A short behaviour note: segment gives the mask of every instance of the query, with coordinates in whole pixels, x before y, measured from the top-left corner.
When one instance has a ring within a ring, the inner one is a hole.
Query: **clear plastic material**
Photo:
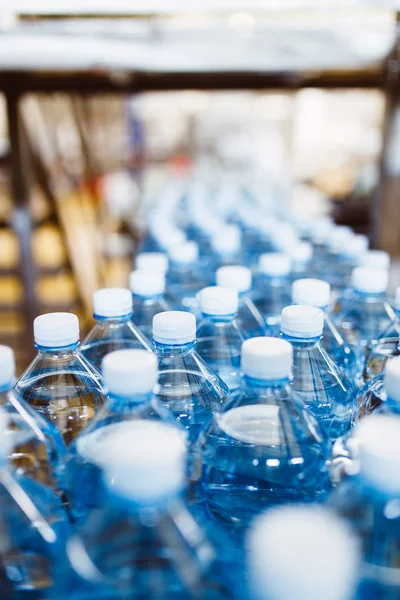
[[[38,355],[28,367],[16,384],[16,390],[31,407],[37,411],[59,430],[67,446],[90,421],[104,402],[104,388],[100,374],[95,368],[91,366],[79,350],[79,343],[70,346],[54,348],[46,348],[38,346]]]
[[[262,315],[266,323],[266,335],[278,336],[280,329],[280,318],[283,308],[291,304],[291,282],[290,275],[274,276],[259,273],[255,283],[254,294],[254,303]]]
[[[131,421],[164,421],[176,427],[177,423],[170,410],[159,401],[152,391],[157,381],[157,367],[150,376],[145,372],[151,362],[157,363],[156,357],[141,350],[122,350],[107,355],[103,362],[106,386],[109,390],[109,396],[95,417],[70,446],[65,468],[65,486],[75,519],[80,520],[91,510],[99,505],[101,494],[101,467],[108,457],[105,451],[108,439],[124,435],[129,429]],[[112,371],[112,362],[119,365],[116,375],[127,380],[123,386],[126,391],[121,395],[121,382],[117,380]],[[131,383],[132,392],[128,393],[129,383]],[[140,388],[140,392],[132,390]]]
[[[246,525],[255,515],[271,505],[299,501],[306,502],[324,498],[329,488],[329,480],[326,464],[330,450],[330,444],[318,423],[302,402],[293,398],[288,373],[284,379],[256,379],[245,374],[239,393],[218,413],[214,414],[212,421],[206,426],[200,436],[203,465],[202,481],[208,507],[217,518],[239,525]],[[255,338],[244,343],[256,342],[258,358],[262,358],[259,340],[266,340],[265,365],[271,356],[271,338]],[[277,343],[276,352],[280,356],[282,340],[274,339]]]
[[[215,551],[192,516],[181,497],[184,471],[184,456],[180,457],[175,448],[174,440],[163,430],[152,433],[145,422],[136,421],[132,432],[127,429],[123,436],[109,438],[106,452],[109,458],[104,478],[106,489],[104,501],[98,510],[92,512],[87,520],[68,541],[67,550],[70,568],[62,571],[60,594],[72,600],[82,598],[82,590],[89,590],[94,598],[155,598],[159,599],[176,598],[180,599],[197,598],[231,598],[217,574]],[[158,448],[159,441],[166,452]]]
[[[293,366],[293,378],[291,384],[293,397],[303,402],[320,423],[330,440],[334,441],[340,436],[344,435],[352,427],[356,414],[355,398],[353,386],[343,375],[325,351],[321,343],[321,337],[305,338],[295,338],[281,333],[282,337],[290,342],[293,346],[294,351]]]
[[[234,315],[229,316],[219,315],[204,315],[203,319],[198,326],[196,350],[202,359],[215,371],[228,387],[231,392],[236,390],[239,387],[241,379],[240,370],[240,356],[242,343],[246,339],[246,335],[236,320]]]
[[[154,316],[159,313],[171,310],[170,306],[163,294],[155,295],[137,295],[133,293],[133,321],[137,329],[148,339],[152,339],[152,324]]]

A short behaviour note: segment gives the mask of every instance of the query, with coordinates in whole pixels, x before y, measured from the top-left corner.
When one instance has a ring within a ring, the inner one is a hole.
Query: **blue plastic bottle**
[[[197,337],[196,350],[200,357],[215,371],[228,387],[231,392],[236,391],[241,382],[240,365],[240,358],[241,346],[246,337],[244,332],[236,320],[238,305],[238,294],[234,290],[218,286],[204,288],[199,294],[199,303],[203,318],[200,322],[197,329]]]
[[[104,450],[109,435],[118,435],[126,429],[126,423],[136,420],[164,420],[176,426],[176,420],[167,407],[163,406],[153,393],[158,377],[158,361],[155,355],[144,350],[127,349],[110,353],[103,359],[102,368],[105,385],[109,392],[108,398],[95,417],[70,446],[65,472],[65,485],[75,518],[80,519],[99,504],[99,496],[101,489],[101,466],[105,460]]]
[[[391,600],[399,597],[400,593],[399,565],[400,551],[398,542],[400,531],[400,517],[398,509],[400,502],[400,417],[392,415],[372,415],[361,422],[355,433],[358,444],[357,466],[356,473],[348,477],[337,487],[330,500],[330,506],[350,522],[358,535],[362,546],[363,563],[361,572],[364,580],[358,597],[362,600]]]
[[[133,320],[135,325],[142,333],[146,338],[151,339],[152,335],[152,321],[154,316],[159,313],[170,310],[170,306],[165,297],[165,289],[166,285],[165,276],[163,273],[138,270],[131,272],[129,281],[132,294],[133,308]]]
[[[177,419],[188,432],[189,444],[196,442],[199,433],[204,424],[210,419],[214,412],[221,409],[229,395],[229,389],[216,373],[211,369],[195,351],[196,339],[196,319],[191,313],[180,311],[170,311],[155,315],[153,322],[153,340],[155,351],[159,360],[159,385],[157,394],[162,403],[169,407]]]
[[[187,310],[196,315],[200,314],[197,299],[197,293],[210,282],[210,275],[206,276],[205,272],[200,267],[198,245],[194,242],[188,242],[171,248],[169,255],[170,257],[170,268],[168,274],[168,279],[167,294],[169,303],[174,309],[181,310]]]
[[[239,301],[236,319],[237,322],[245,333],[247,338],[264,336],[266,331],[266,324],[260,312],[255,305],[252,299],[252,274],[249,268],[237,265],[232,265],[219,268],[216,273],[216,281],[217,285],[231,289],[235,291],[239,294]]]
[[[340,368],[351,382],[357,374],[357,360],[354,352],[347,343],[336,327],[331,318],[329,313],[329,309],[331,298],[331,291],[330,284],[326,281],[308,278],[295,280],[292,286],[292,300],[293,304],[298,304],[314,306],[320,309],[324,312],[324,325],[322,343],[323,347],[336,365]]]
[[[57,560],[61,565],[65,559],[64,547],[69,531],[68,523],[59,497],[48,487],[32,479],[20,475],[8,462],[8,458],[13,452],[13,437],[8,435],[10,426],[8,413],[0,409],[0,461],[1,553],[0,558],[1,570],[6,579],[2,584],[1,597],[9,600],[27,598],[43,598],[49,596],[54,584],[54,565]],[[10,595],[6,594],[8,586]]]
[[[131,348],[144,349],[152,352],[151,344],[132,322],[132,293],[126,288],[105,288],[96,291],[93,296],[95,325],[81,344],[81,352],[85,357],[96,369],[100,371],[102,360],[105,355],[115,350]]]
[[[49,313],[37,317],[34,322],[34,337],[38,354],[17,382],[15,387],[17,391],[30,406],[36,410],[60,431],[66,445],[88,424],[104,401],[104,388],[100,373],[92,367],[81,353],[79,347],[79,320],[73,313]]]
[[[322,346],[321,342],[324,324],[324,315],[322,311],[315,307],[304,305],[287,306],[282,312],[281,321],[281,337],[292,344],[294,352],[293,359],[293,377],[291,384],[293,397],[303,402],[318,421],[332,442],[349,431],[353,424],[356,416],[356,410],[353,386],[344,376],[330,358]]]
[[[367,382],[363,388],[361,388],[359,395],[359,408],[360,414],[364,416],[377,412],[400,413],[400,356],[388,359],[382,372]]]
[[[259,261],[259,270],[255,286],[254,297],[254,301],[266,322],[267,328],[267,335],[274,336],[279,335],[279,328],[281,311],[286,306],[291,303],[291,259],[284,254],[278,253],[267,253],[261,255]]]
[[[166,276],[169,266],[168,255],[163,252],[143,252],[136,255],[135,260],[135,270],[145,271],[151,273],[158,273],[162,274]]]
[[[357,377],[357,384],[361,385],[363,381],[363,372],[368,354],[372,347],[378,340],[381,333],[395,319],[395,315],[386,298],[386,290],[388,282],[388,274],[387,270],[364,267],[355,268],[352,274],[352,293],[345,295],[340,304],[340,310],[335,316],[335,323],[355,353],[358,362]]]
[[[8,419],[8,429],[6,434],[10,436],[10,448],[12,452],[8,457],[11,463],[18,473],[35,480],[52,488],[58,492],[58,481],[61,474],[62,461],[65,455],[65,446],[61,435],[59,431],[23,400],[13,389],[15,377],[15,358],[12,349],[6,346],[0,346],[0,406],[3,412],[6,412]]]
[[[185,489],[185,445],[181,433],[175,428],[164,423],[138,420],[127,423],[124,432],[108,437],[104,452],[106,459],[104,475],[104,501],[101,507],[92,513],[68,543],[67,550],[71,568],[62,573],[58,598],[78,599],[109,598],[116,600],[129,598],[168,599],[211,598],[209,599],[231,598],[218,577],[215,566],[215,551],[189,512],[182,497]]]
[[[203,430],[200,439],[203,468],[202,481],[209,510],[218,518],[233,524],[246,525],[258,513],[276,504],[322,499],[330,487],[326,464],[330,451],[330,444],[318,423],[302,402],[294,399],[289,385],[292,369],[293,350],[291,344],[279,338],[253,338],[243,342],[241,360],[243,383],[239,394],[234,396]]]
[[[277,507],[255,518],[247,535],[247,565],[249,596],[251,600],[356,600],[356,593],[359,581],[361,557],[358,541],[347,522],[337,517],[333,512],[321,507],[300,505]]]
[[[391,321],[389,325],[381,333],[377,342],[372,347],[368,355],[363,375],[364,381],[368,381],[377,375],[383,370],[387,360],[399,354],[400,320],[400,286],[396,291],[393,307],[396,316],[394,321]]]

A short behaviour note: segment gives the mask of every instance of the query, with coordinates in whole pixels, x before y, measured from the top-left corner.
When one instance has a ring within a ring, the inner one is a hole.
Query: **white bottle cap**
[[[216,272],[216,281],[217,285],[231,289],[241,293],[249,291],[252,285],[252,274],[249,268],[242,266],[238,266],[228,266],[220,267]]]
[[[262,254],[259,259],[259,268],[260,272],[271,277],[275,277],[286,276],[290,274],[291,268],[291,261],[290,257],[284,254],[271,252]]]
[[[104,457],[103,467],[106,485],[117,494],[136,502],[150,502],[177,494],[185,485],[186,452],[185,435],[181,430],[173,426],[162,422],[138,419],[122,423],[123,427],[116,427],[114,433],[109,433],[102,448]]]
[[[394,303],[394,307],[396,311],[400,311],[400,286],[396,288]]]
[[[220,254],[236,254],[240,250],[241,240],[241,235],[240,230],[237,226],[233,225],[229,225],[222,228],[215,233],[212,239],[212,245],[215,251]]]
[[[281,332],[291,337],[300,338],[314,338],[322,335],[324,324],[324,313],[317,307],[306,305],[294,305],[283,308],[281,315]]]
[[[400,356],[389,359],[387,362],[384,371],[384,387],[388,398],[400,403]]]
[[[358,267],[352,270],[352,277],[351,281],[353,289],[360,292],[373,294],[384,293],[388,287],[389,274],[387,269],[367,267]]]
[[[106,355],[102,361],[102,371],[106,387],[113,396],[130,397],[137,395],[142,395],[150,393],[156,384],[158,379],[158,361],[156,355],[148,351],[139,349],[125,349],[112,352]]]
[[[362,255],[360,262],[361,266],[371,267],[375,268],[390,269],[390,260],[391,262],[390,256],[387,252],[379,250],[369,250]]]
[[[301,263],[301,264],[309,262],[312,259],[313,251],[312,245],[308,242],[299,242],[287,250],[288,254],[291,258],[294,263]]]
[[[201,312],[208,315],[219,315],[224,316],[236,314],[238,309],[238,293],[231,289],[219,286],[205,287],[199,292],[198,296]]]
[[[56,312],[41,315],[34,320],[34,335],[35,343],[40,346],[57,348],[75,344],[79,339],[79,321],[77,316],[72,313]]]
[[[166,229],[164,224],[164,228],[160,228],[159,235],[158,233],[157,239],[162,248],[168,251],[175,246],[185,243],[186,239],[185,234],[180,230],[175,228],[167,227]]]
[[[344,244],[346,244],[349,239],[353,237],[353,233],[350,227],[342,226],[337,226],[332,230],[329,238],[328,239],[328,246],[332,252],[337,253],[341,252]]]
[[[4,345],[0,345],[0,387],[11,386],[15,378],[16,367],[15,360],[15,356],[13,350],[8,346]]]
[[[364,419],[356,428],[354,435],[358,442],[358,457],[362,476],[377,490],[398,496],[400,492],[400,417],[393,415],[374,414]]]
[[[167,254],[160,252],[146,252],[140,254],[136,256],[135,265],[136,269],[140,270],[144,270],[150,272],[159,272],[165,274],[168,269],[168,258]]]
[[[171,261],[178,264],[191,264],[195,263],[198,259],[199,255],[199,250],[198,245],[192,241],[188,241],[182,244],[174,246],[170,249],[169,254]]]
[[[348,600],[354,597],[358,581],[359,568],[361,560],[358,540],[346,522],[327,509],[320,507],[300,505],[273,508],[256,518],[251,525],[247,538],[249,585],[259,600]]]
[[[293,348],[291,344],[285,340],[279,338],[267,337],[256,337],[244,341],[241,350],[241,368],[244,375],[257,379],[266,380],[276,380],[288,378],[292,375],[293,352]]]
[[[363,256],[368,249],[369,240],[367,236],[363,235],[353,235],[343,241],[342,247],[339,251],[344,255],[350,258],[359,259]]]
[[[319,308],[324,308],[328,306],[330,302],[331,291],[330,284],[327,282],[322,280],[310,278],[306,278],[302,279],[299,279],[293,282],[292,287],[292,300],[294,304],[307,305]]]
[[[132,312],[132,295],[129,289],[125,288],[102,288],[93,293],[93,297],[94,313],[95,317],[119,317],[131,314]]]
[[[334,223],[330,217],[321,217],[314,220],[311,224],[309,230],[309,234],[312,241],[316,244],[325,244],[329,240],[331,233],[335,227]]]
[[[166,285],[165,275],[160,272],[150,272],[143,270],[135,270],[130,273],[129,282],[131,292],[136,295],[146,297],[151,297],[164,294]]]
[[[166,311],[155,315],[153,319],[153,340],[159,343],[170,345],[182,345],[194,341],[196,336],[196,319],[194,315],[188,312],[182,311]]]

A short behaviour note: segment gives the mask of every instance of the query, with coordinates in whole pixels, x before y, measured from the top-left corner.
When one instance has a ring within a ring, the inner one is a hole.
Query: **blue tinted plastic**
[[[273,505],[289,502],[322,500],[329,488],[329,480],[326,465],[330,450],[330,444],[315,419],[302,403],[293,398],[288,380],[268,382],[245,378],[238,397],[229,402],[221,413],[216,413],[211,422],[201,433],[200,441],[203,464],[202,482],[205,492],[207,505],[212,513],[223,520],[240,525],[245,525],[258,513]]]
[[[236,320],[248,338],[263,336],[266,335],[266,324],[263,317],[250,296],[244,294],[240,294],[239,299],[238,314],[237,312]]]
[[[170,310],[171,308],[163,295],[157,296],[147,297],[135,295],[132,295],[133,303],[133,321],[137,329],[150,340],[152,337],[152,324],[153,318],[156,314]]]
[[[332,361],[322,346],[320,337],[310,339],[294,338],[281,334],[281,336],[292,344],[294,350],[293,361],[293,377],[291,384],[293,397],[303,402],[320,423],[329,439],[333,441],[347,432],[353,424],[356,415],[354,391],[353,387]]]
[[[152,350],[150,343],[143,333],[141,333],[131,320],[132,315],[115,318],[103,318],[97,317],[97,322],[82,343],[81,348],[81,352],[90,363],[100,371],[102,360],[107,353],[122,349],[139,349]]]
[[[254,291],[254,302],[256,306],[261,313],[266,323],[266,335],[273,336],[278,336],[280,328],[280,316],[283,308],[291,304],[291,282],[290,277],[268,277],[264,275],[259,275],[255,282]]]

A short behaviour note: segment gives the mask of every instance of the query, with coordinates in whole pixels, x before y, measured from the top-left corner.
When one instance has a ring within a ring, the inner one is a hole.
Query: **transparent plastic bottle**
[[[129,282],[132,294],[133,308],[133,320],[136,326],[147,338],[151,339],[152,335],[152,321],[154,316],[159,313],[172,309],[165,298],[165,292],[166,284],[165,275],[161,273],[155,273],[138,270],[131,272]]]
[[[293,282],[296,279],[307,277],[310,275],[312,267],[313,251],[312,243],[305,241],[295,243],[287,252],[292,260],[291,278]]]
[[[213,236],[211,241],[213,255],[214,269],[215,270],[220,267],[231,264],[241,264],[242,260],[241,253],[241,233],[239,228],[234,225],[225,225],[217,230]]]
[[[173,247],[170,251],[170,267],[168,275],[168,282],[167,291],[169,303],[174,309],[183,310],[187,310],[196,315],[200,314],[197,299],[197,293],[210,282],[210,277],[206,277],[199,266],[199,250],[198,245],[194,242],[187,242],[184,244]]]
[[[254,301],[266,322],[267,327],[266,331],[267,335],[274,336],[279,335],[279,328],[281,311],[286,306],[291,303],[291,259],[284,254],[278,253],[267,253],[261,255],[259,261],[259,270],[255,286]]]
[[[197,328],[197,337],[196,350],[200,357],[215,371],[228,387],[232,393],[239,387],[241,379],[240,370],[240,358],[241,346],[246,337],[244,332],[236,320],[238,305],[238,294],[234,290],[218,286],[204,288],[199,294],[199,302],[203,317]]]
[[[252,274],[249,268],[237,265],[232,265],[219,268],[216,273],[216,281],[217,285],[231,289],[235,291],[239,294],[239,299],[238,310],[236,320],[244,331],[247,337],[257,337],[264,336],[266,331],[266,324],[260,312],[255,305],[251,297],[252,283]]]
[[[196,319],[191,313],[180,311],[170,311],[156,315],[153,320],[153,342],[159,361],[159,386],[157,394],[162,403],[168,406],[178,420],[188,432],[189,443],[193,444],[197,440],[200,430],[211,417],[214,412],[220,410],[229,396],[229,388],[195,351],[196,339]]]
[[[100,370],[103,357],[112,351],[129,348],[144,349],[152,351],[151,344],[145,336],[132,322],[132,315],[133,309],[131,292],[124,288],[106,288],[95,291],[93,297],[95,325],[81,344],[81,353],[96,369]]]
[[[352,382],[356,375],[358,366],[355,354],[338,330],[332,320],[329,313],[329,308],[331,300],[331,291],[330,284],[326,281],[309,278],[295,280],[292,286],[292,300],[293,304],[316,306],[324,312],[324,323],[322,345],[334,362]]]
[[[8,425],[7,434],[10,438],[10,447],[11,453],[8,457],[12,465],[18,473],[33,479],[58,491],[59,476],[61,476],[62,462],[65,455],[65,446],[61,435],[57,428],[50,423],[24,401],[13,389],[15,377],[15,358],[12,349],[6,346],[0,346],[0,405],[2,414],[6,413],[8,417]]]
[[[363,375],[364,381],[368,381],[377,375],[383,370],[387,360],[399,354],[400,322],[400,286],[396,291],[393,307],[395,314],[395,320],[391,322],[381,333],[377,342],[372,347],[368,355]]]
[[[279,338],[253,338],[243,342],[241,360],[243,383],[240,392],[229,401],[221,412],[215,413],[212,420],[201,432],[200,442],[203,465],[202,481],[207,505],[212,514],[226,522],[242,526],[247,524],[256,514],[273,505],[289,502],[312,501],[324,498],[329,488],[329,480],[326,462],[330,453],[330,443],[315,419],[302,402],[293,398],[289,382],[292,371],[293,350],[291,344]]]
[[[65,485],[75,518],[80,519],[99,504],[99,498],[101,490],[101,466],[105,458],[104,448],[110,435],[118,435],[126,429],[126,423],[135,420],[165,420],[176,427],[177,423],[172,413],[154,396],[153,391],[158,379],[158,361],[155,355],[144,350],[127,349],[110,353],[103,359],[102,368],[105,384],[109,392],[108,398],[95,417],[69,447],[69,454],[65,470]]]
[[[255,519],[247,535],[247,555],[246,559],[249,585],[249,597],[254,600],[355,600],[358,585],[361,559],[358,540],[345,520],[341,519],[328,509],[316,506],[286,506],[273,508]]]
[[[101,507],[91,513],[86,521],[68,542],[67,552],[72,570],[62,572],[59,597],[71,600],[91,598],[134,599],[151,598],[165,600],[172,598],[185,599],[193,598],[206,599],[231,598],[218,575],[215,560],[215,551],[185,505],[183,498],[185,483],[185,444],[178,430],[164,423],[138,420],[130,423],[123,433],[108,437],[105,451],[106,461],[104,474],[105,498]]]
[[[353,269],[359,266],[362,257],[368,249],[368,238],[363,235],[351,235],[342,240],[338,239],[334,255],[332,257],[332,265],[331,269],[327,269],[326,276],[333,289],[335,298],[351,285],[351,277]]]
[[[400,413],[399,395],[400,389],[396,390],[400,383],[400,356],[391,358],[387,361],[383,370],[379,375],[368,381],[360,391],[359,396],[359,411],[361,416],[366,416],[375,412],[389,412]]]
[[[358,535],[362,546],[363,563],[362,567],[363,583],[358,597],[363,600],[374,598],[382,600],[398,598],[400,594],[399,543],[400,518],[398,508],[400,501],[400,417],[392,415],[371,415],[358,425],[356,435],[358,443],[357,468],[337,487],[329,501],[329,505],[350,522]]]
[[[13,437],[8,435],[10,425],[8,413],[0,409],[0,501],[1,553],[0,558],[1,570],[6,579],[5,585],[2,581],[1,597],[6,599],[39,598],[46,597],[52,590],[54,582],[54,566],[56,561],[63,562],[65,557],[64,548],[65,541],[69,533],[69,525],[59,497],[48,487],[27,477],[22,476],[8,463],[8,457],[12,452]],[[5,594],[5,586],[10,588],[10,595]]]
[[[382,330],[395,320],[395,314],[388,302],[386,296],[386,290],[388,282],[388,272],[383,269],[376,269],[360,267],[353,270],[352,278],[353,294],[343,301],[340,311],[335,318],[335,323],[340,331],[356,354],[358,364],[357,375],[357,384],[362,386],[364,367],[368,354],[372,347],[377,341]]]
[[[163,252],[144,252],[137,255],[135,259],[135,270],[145,271],[151,273],[157,273],[162,274],[166,276],[169,266],[168,255]]]
[[[58,428],[67,446],[78,433],[88,424],[104,401],[104,387],[100,373],[86,360],[79,350],[79,320],[73,313],[49,313],[37,317],[34,322],[34,337],[38,354],[17,382],[15,388],[27,403]]]
[[[287,306],[282,312],[281,323],[281,337],[292,344],[294,353],[293,358],[293,377],[291,384],[293,397],[303,402],[319,422],[331,441],[335,441],[338,437],[344,435],[352,427],[356,414],[354,391],[353,387],[330,358],[322,346],[321,341],[324,324],[324,315],[322,311],[315,307],[304,305]]]

